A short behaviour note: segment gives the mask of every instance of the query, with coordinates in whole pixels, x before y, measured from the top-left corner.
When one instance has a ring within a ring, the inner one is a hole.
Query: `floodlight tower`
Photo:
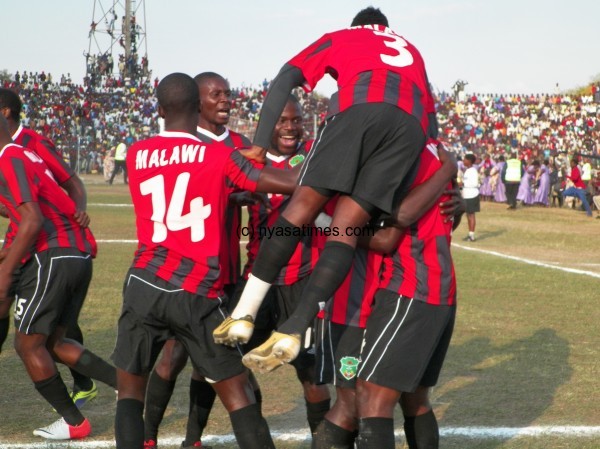
[[[92,19],[88,36],[89,43],[87,52],[83,51],[86,59],[86,73],[93,85],[97,83],[102,76],[112,76],[117,75],[124,80],[139,80],[144,78],[149,79],[150,75],[148,65],[145,0],[93,0],[93,8]]]

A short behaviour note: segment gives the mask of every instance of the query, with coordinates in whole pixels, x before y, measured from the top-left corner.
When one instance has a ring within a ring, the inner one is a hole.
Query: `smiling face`
[[[303,126],[302,111],[299,103],[295,101],[289,100],[286,105],[280,117],[275,126],[271,143],[271,153],[277,155],[290,155],[295,153],[303,136]]]
[[[231,90],[228,82],[224,79],[220,77],[212,77],[202,81],[199,85],[200,111],[199,126],[208,130],[218,135],[225,131],[225,126],[228,122],[230,117],[231,101]]]

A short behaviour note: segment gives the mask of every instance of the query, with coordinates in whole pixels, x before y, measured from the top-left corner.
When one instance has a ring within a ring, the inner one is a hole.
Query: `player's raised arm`
[[[268,92],[262,107],[256,133],[253,142],[253,147],[249,150],[245,150],[244,156],[254,160],[264,161],[266,150],[270,145],[273,130],[287,102],[292,89],[300,86],[305,82],[304,77],[300,69],[289,64],[285,64],[270,85]]]

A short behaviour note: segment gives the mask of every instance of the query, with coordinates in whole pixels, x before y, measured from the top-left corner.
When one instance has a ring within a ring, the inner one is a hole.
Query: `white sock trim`
[[[231,314],[232,318],[237,319],[249,315],[255,320],[258,311],[267,293],[272,285],[250,274],[237,306]]]

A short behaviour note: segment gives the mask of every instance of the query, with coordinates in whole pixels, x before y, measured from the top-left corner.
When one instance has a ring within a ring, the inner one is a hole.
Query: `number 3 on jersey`
[[[414,60],[412,55],[407,48],[408,43],[401,37],[394,34],[378,31],[374,31],[375,34],[392,40],[384,40],[384,44],[388,47],[398,52],[397,55],[380,54],[381,60],[387,64],[396,67],[405,67],[411,65]]]
[[[204,205],[202,196],[192,199],[189,203],[189,213],[183,215],[184,204],[190,175],[188,172],[183,172],[178,175],[170,202],[167,206],[163,175],[158,175],[145,181],[140,184],[140,191],[142,195],[151,195],[152,207],[153,212],[151,218],[154,223],[154,230],[152,238],[153,243],[160,243],[166,240],[168,231],[179,231],[190,227],[191,234],[191,242],[200,242],[205,236],[204,220],[211,215],[211,205]]]

